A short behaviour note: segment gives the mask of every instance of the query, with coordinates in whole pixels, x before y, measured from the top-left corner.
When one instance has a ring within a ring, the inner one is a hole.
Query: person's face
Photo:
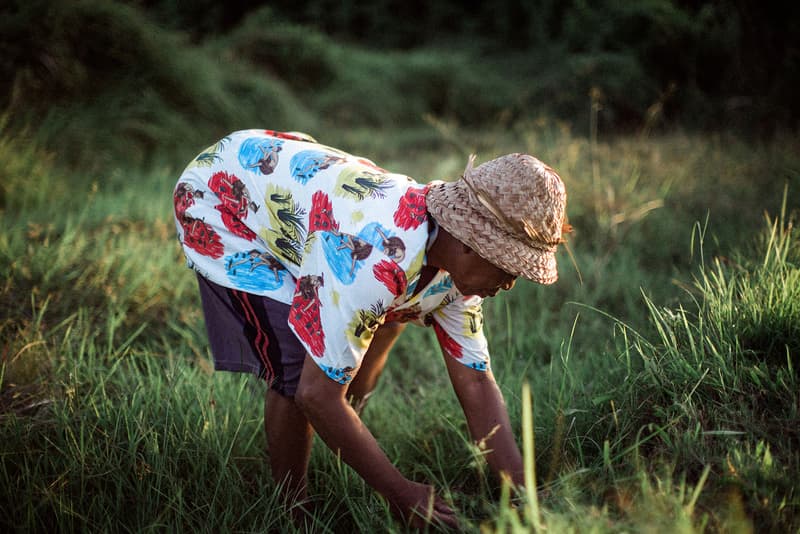
[[[510,290],[514,285],[517,276],[512,275],[497,267],[483,258],[468,247],[464,246],[464,251],[459,260],[456,268],[449,270],[452,280],[461,293],[465,295],[477,295],[483,298],[496,295],[501,289]]]

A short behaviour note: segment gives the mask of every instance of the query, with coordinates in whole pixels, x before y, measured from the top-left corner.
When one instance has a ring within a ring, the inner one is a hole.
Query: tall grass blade
[[[534,421],[531,390],[527,381],[522,387],[522,419],[524,475],[527,495],[528,499],[525,508],[526,519],[536,533],[541,532],[544,528],[541,519],[536,481],[536,476],[534,450]]]

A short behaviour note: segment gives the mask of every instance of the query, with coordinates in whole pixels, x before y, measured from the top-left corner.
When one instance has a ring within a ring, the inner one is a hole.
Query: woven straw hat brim
[[[510,274],[546,285],[554,283],[558,278],[557,266],[554,248],[537,248],[521,241],[500,227],[492,215],[475,209],[471,201],[467,187],[462,180],[452,182],[441,182],[432,184],[426,196],[428,210],[437,223],[457,239],[471,248],[486,260]]]

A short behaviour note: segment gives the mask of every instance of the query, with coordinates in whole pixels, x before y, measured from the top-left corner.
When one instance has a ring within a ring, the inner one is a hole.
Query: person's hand
[[[458,529],[458,523],[454,513],[441,498],[436,496],[433,486],[412,482],[405,478],[389,460],[372,435],[349,404],[345,397],[346,387],[331,379],[319,368],[310,355],[307,355],[295,397],[295,401],[324,442],[362,477],[366,483],[387,499],[393,512],[413,528],[424,528],[430,525],[438,525]]]
[[[408,481],[406,488],[392,497],[390,501],[392,512],[411,528],[422,529],[431,525],[445,526],[456,530],[459,526],[455,513],[435,491],[432,486]]]

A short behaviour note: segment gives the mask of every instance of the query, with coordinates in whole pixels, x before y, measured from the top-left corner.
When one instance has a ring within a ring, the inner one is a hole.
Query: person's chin
[[[492,294],[488,290],[480,289],[471,289],[466,291],[461,292],[466,296],[477,296],[481,298],[486,298]]]
[[[465,287],[460,286],[459,284],[455,283],[456,287],[462,295],[467,296],[477,296],[481,298],[486,298],[487,296],[491,296],[491,291],[484,289]]]

